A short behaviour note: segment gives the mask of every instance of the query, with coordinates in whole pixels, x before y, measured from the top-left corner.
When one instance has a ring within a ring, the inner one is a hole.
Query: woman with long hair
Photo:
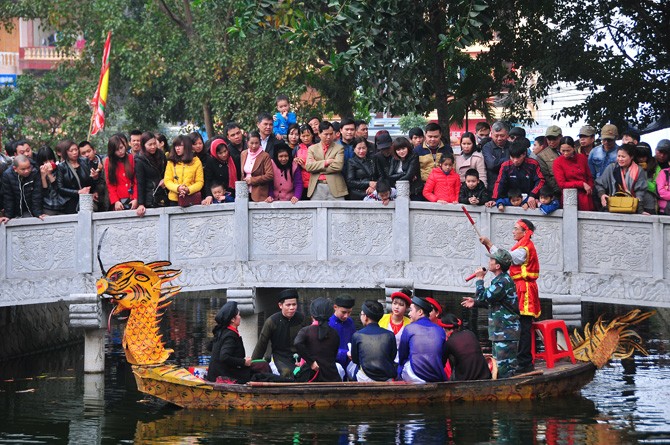
[[[89,194],[91,189],[96,183],[99,172],[91,167],[87,159],[80,157],[78,144],[71,140],[63,140],[58,143],[56,147],[63,161],[58,166],[57,173],[58,193],[66,199],[63,208],[64,213],[71,214],[78,212],[79,202],[79,195],[84,194]]]
[[[391,187],[395,187],[397,181],[410,181],[410,198],[413,200],[420,200],[423,184],[420,180],[419,163],[419,158],[414,152],[410,141],[404,137],[399,137],[392,142],[391,147],[392,154],[386,178],[389,182]]]
[[[192,145],[193,153],[200,161],[203,167],[206,163],[207,159],[209,156],[205,148],[205,144],[202,135],[198,132],[193,132],[188,135],[190,137]]]
[[[167,139],[166,136],[160,133],[156,133],[155,136],[157,142],[158,148],[161,151],[166,155],[169,153],[170,147]]]
[[[266,202],[270,203],[274,201],[290,201],[294,204],[302,198],[303,186],[301,171],[301,167],[293,162],[292,150],[288,144],[281,142],[274,146],[274,157],[272,161],[273,177],[273,181],[270,185],[268,198],[266,198]]]
[[[138,187],[138,205],[137,212],[138,216],[143,216],[147,208],[161,207],[167,205],[167,194],[164,182],[164,177],[166,165],[166,160],[162,150],[159,149],[157,140],[154,134],[150,132],[144,132],[141,137],[141,150],[136,159],[136,171]]]
[[[179,197],[184,197],[194,195],[200,192],[204,185],[204,176],[203,167],[198,157],[194,154],[190,136],[177,136],[173,141],[164,175],[164,183],[169,192],[168,197],[169,201],[169,205],[174,206],[178,205]]]
[[[134,157],[127,152],[128,146],[122,137],[118,135],[113,135],[108,142],[108,155],[104,163],[105,178],[107,186],[110,205],[115,211],[132,209],[133,210],[137,209],[137,179],[135,173],[135,164]]]

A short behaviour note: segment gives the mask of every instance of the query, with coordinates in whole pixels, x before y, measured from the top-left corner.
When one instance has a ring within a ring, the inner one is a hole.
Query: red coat
[[[457,203],[461,184],[459,175],[454,169],[448,174],[444,173],[441,168],[437,167],[432,170],[428,177],[422,193],[426,199],[431,202],[436,202],[439,200],[443,200],[452,203]]]
[[[553,167],[554,177],[558,186],[561,190],[569,188],[574,188],[578,190],[578,210],[585,211],[591,211],[595,210],[592,195],[588,195],[584,189],[583,183],[587,183],[593,190],[594,186],[594,181],[588,163],[588,158],[584,155],[580,153],[576,153],[572,158],[568,158],[561,156],[554,160]]]
[[[109,180],[108,167],[110,162],[109,158],[105,158],[104,165],[106,185],[107,185],[109,200],[112,206],[121,199],[128,198],[132,200],[137,200],[137,179],[135,173],[135,164],[133,154],[125,154],[129,158],[131,178],[127,178],[125,169],[123,164],[119,162],[116,167],[116,185],[111,184]]]
[[[519,302],[520,315],[531,315],[536,318],[540,316],[541,311],[538,288],[536,281],[539,276],[540,268],[538,256],[533,242],[530,239],[525,243],[516,248],[526,250],[526,259],[524,263],[519,265],[512,265],[509,270],[509,274],[515,283]]]

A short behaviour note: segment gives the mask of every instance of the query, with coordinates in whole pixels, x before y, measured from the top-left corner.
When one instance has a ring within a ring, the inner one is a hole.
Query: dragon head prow
[[[102,298],[109,299],[115,306],[110,316],[125,311],[130,311],[130,315],[124,331],[123,344],[128,362],[135,365],[153,365],[163,363],[173,350],[165,349],[161,337],[158,333],[158,325],[161,315],[159,311],[171,303],[169,299],[180,291],[180,286],[166,284],[181,274],[180,270],[170,269],[171,263],[166,261],[147,263],[139,261],[131,261],[114,265],[96,282],[97,294]]]
[[[143,306],[156,306],[177,293],[182,289],[178,286],[163,286],[163,284],[170,282],[180,274],[181,270],[170,269],[171,263],[166,261],[147,263],[139,261],[130,261],[114,265],[96,282],[97,294],[102,298],[107,298],[116,305],[113,313],[117,314],[124,310],[131,310]]]

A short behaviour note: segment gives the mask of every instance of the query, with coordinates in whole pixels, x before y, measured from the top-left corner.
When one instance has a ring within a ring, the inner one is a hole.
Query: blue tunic
[[[348,343],[351,343],[351,339],[356,330],[355,325],[352,319],[348,317],[343,323],[337,316],[333,315],[329,319],[329,325],[335,329],[338,333],[340,340],[336,361],[342,365],[345,370],[349,361],[348,354]]]
[[[433,382],[446,381],[446,375],[444,371],[444,367],[446,362],[446,346],[445,342],[446,336],[443,329],[430,321],[427,317],[423,317],[418,320],[406,326],[405,327],[400,340],[399,351],[399,368],[401,371],[405,363],[409,360],[412,369],[417,376],[427,382]]]

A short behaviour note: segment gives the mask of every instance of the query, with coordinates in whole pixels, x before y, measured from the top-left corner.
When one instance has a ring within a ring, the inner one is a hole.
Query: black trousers
[[[532,324],[535,317],[528,315],[520,315],[520,333],[518,349],[517,362],[518,368],[524,368],[532,365],[531,341],[532,329]]]

